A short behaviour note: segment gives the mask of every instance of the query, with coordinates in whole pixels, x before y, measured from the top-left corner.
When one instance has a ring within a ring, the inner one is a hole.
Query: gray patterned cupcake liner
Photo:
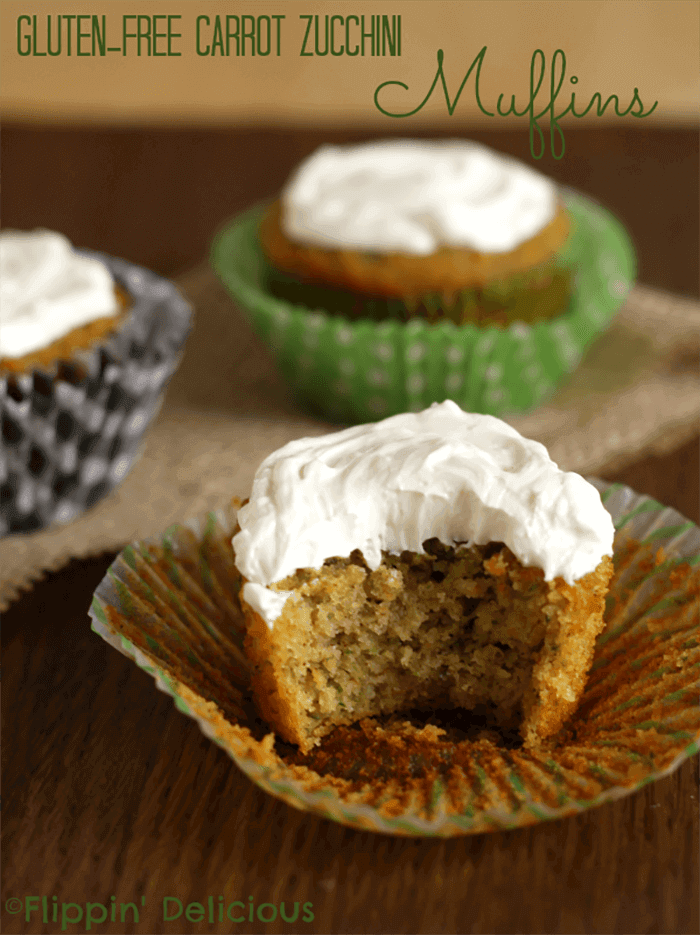
[[[165,387],[177,367],[191,324],[191,309],[173,283],[137,265],[90,251],[81,251],[102,261],[131,301],[123,323],[109,337],[70,361],[57,361],[53,367],[0,377],[0,535],[32,532],[55,523],[66,524],[98,502],[122,481],[134,462],[147,427],[159,409]]]
[[[219,511],[169,529],[160,537],[132,544],[120,554],[95,592],[90,611],[93,630],[155,678],[157,687],[172,696],[179,710],[196,720],[203,732],[217,743],[258,786],[293,806],[355,828],[402,836],[451,836],[505,830],[572,815],[627,795],[671,772],[700,749],[699,667],[700,663],[700,530],[678,513],[625,487],[592,479],[615,523],[614,573],[606,608],[606,627],[598,640],[593,664],[581,704],[562,731],[539,749],[513,747],[487,736],[457,740],[430,724],[420,729],[410,724],[383,726],[371,719],[332,733],[307,757],[278,739],[257,715],[250,697],[248,666],[243,650],[245,625],[238,599],[240,579],[230,541],[237,519],[235,509]]]

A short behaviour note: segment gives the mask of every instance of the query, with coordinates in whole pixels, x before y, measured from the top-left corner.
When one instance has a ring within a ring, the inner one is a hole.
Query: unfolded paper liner
[[[128,312],[112,334],[89,349],[78,351],[71,361],[62,361],[21,374],[0,376],[0,536],[12,533],[28,533],[51,525],[68,523],[103,498],[123,480],[136,459],[145,431],[161,407],[165,386],[178,365],[191,320],[191,308],[173,283],[137,265],[90,251],[80,251],[103,262],[129,299]]]
[[[339,422],[365,423],[406,411],[421,411],[434,402],[452,399],[465,410],[498,416],[529,411],[548,398],[578,364],[587,348],[607,327],[624,302],[637,272],[634,250],[624,227],[602,206],[575,191],[562,190],[562,196],[573,221],[573,233],[561,251],[567,265],[575,271],[574,287],[565,314],[530,324],[516,322],[505,328],[467,324],[456,325],[451,321],[349,319],[282,300],[269,291],[270,268],[259,245],[258,228],[266,206],[253,208],[228,223],[217,235],[211,249],[211,264],[227,290],[245,313],[256,335],[272,350],[278,369],[308,409]]]
[[[607,601],[606,628],[598,640],[594,662],[579,710],[560,733],[540,749],[508,748],[490,736],[454,741],[429,724],[423,727],[397,723],[383,726],[371,719],[331,735],[307,757],[277,739],[257,715],[248,690],[248,664],[242,649],[245,626],[238,599],[240,580],[230,542],[236,516],[235,506],[169,529],[161,537],[132,544],[119,555],[95,593],[90,612],[94,631],[152,675],[160,688],[263,789],[291,805],[359,829],[408,836],[451,836],[509,829],[574,814],[628,794],[671,772],[700,749],[699,671],[700,667],[700,530],[676,512],[621,485],[593,480],[616,524],[615,574]]]

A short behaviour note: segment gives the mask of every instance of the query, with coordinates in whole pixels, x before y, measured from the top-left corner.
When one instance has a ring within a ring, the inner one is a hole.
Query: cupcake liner
[[[566,190],[561,194],[573,220],[573,230],[560,254],[575,271],[574,289],[565,314],[533,324],[517,322],[505,329],[444,321],[350,320],[286,302],[272,295],[266,287],[272,272],[258,243],[257,230],[265,208],[259,205],[236,218],[218,233],[211,250],[211,264],[225,287],[242,308],[257,335],[271,348],[279,369],[306,406],[334,420],[347,423],[374,421],[403,411],[421,411],[432,403],[453,398],[464,410],[498,415],[526,411],[545,400],[577,365],[586,348],[604,330],[623,303],[635,277],[635,253],[623,226],[606,209],[578,193]]]
[[[0,377],[0,423],[3,431],[0,452],[0,535],[31,532],[54,523],[67,523],[100,500],[124,478],[134,461],[146,429],[160,407],[165,386],[178,365],[191,320],[191,308],[171,282],[133,264],[89,251],[82,251],[103,261],[131,302],[123,323],[106,339],[69,362],[58,361],[52,369],[37,368],[28,373]]]
[[[528,321],[559,316],[567,306],[571,290],[571,271],[557,254],[526,273],[518,273],[484,286],[464,289],[448,298],[433,292],[410,298],[359,294],[340,287],[327,286],[316,282],[306,282],[278,270],[271,270],[265,284],[272,296],[307,309],[318,307],[331,314],[351,320],[366,318],[381,321],[392,319],[403,321],[420,318],[432,323],[447,319],[458,325],[470,322],[482,327],[493,325],[504,327],[518,320]]]
[[[293,806],[357,828],[398,835],[449,836],[504,830],[571,815],[628,794],[667,774],[700,749],[699,660],[700,530],[673,510],[620,485],[593,480],[616,524],[615,573],[607,603],[605,632],[599,637],[589,680],[579,708],[560,733],[535,751],[478,730],[463,714],[456,727],[397,716],[389,723],[372,719],[333,732],[308,757],[278,739],[257,716],[249,693],[249,668],[242,649],[245,626],[238,600],[240,583],[230,542],[236,520],[234,507],[169,529],[160,538],[133,544],[121,553],[94,594],[90,612],[93,630],[155,677],[156,684],[263,789]]]

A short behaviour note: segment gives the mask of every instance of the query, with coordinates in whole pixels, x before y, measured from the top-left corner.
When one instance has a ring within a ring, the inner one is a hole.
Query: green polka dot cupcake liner
[[[604,208],[581,194],[566,190],[561,193],[572,218],[572,232],[560,258],[575,274],[569,305],[563,315],[531,324],[516,322],[505,328],[440,321],[351,319],[287,302],[273,295],[268,286],[273,273],[260,248],[257,231],[266,206],[256,206],[228,223],[214,239],[210,260],[218,277],[245,314],[256,334],[270,348],[280,371],[305,407],[338,423],[364,423],[407,411],[421,411],[434,402],[452,399],[465,410],[501,416],[530,410],[547,399],[576,367],[589,345],[605,330],[624,301],[637,273],[634,250],[624,227]]]
[[[249,688],[249,668],[243,649],[245,625],[238,598],[241,581],[231,544],[237,514],[233,506],[169,528],[159,537],[131,544],[118,556],[94,594],[90,612],[93,630],[153,677],[156,683],[261,789],[294,807],[358,829],[403,836],[451,836],[500,831],[570,816],[632,793],[670,773],[700,749],[700,529],[673,510],[626,487],[592,479],[615,523],[614,575],[606,605],[606,627],[597,642],[594,661],[579,708],[557,736],[533,750],[487,733],[455,735],[448,727],[416,723],[402,714],[388,724],[369,719],[331,734],[308,756],[278,739],[257,714]]]
[[[468,322],[483,326],[497,325],[502,328],[516,321],[529,322],[551,318],[564,313],[571,290],[571,271],[561,255],[555,254],[542,263],[524,273],[514,274],[492,282],[484,287],[462,289],[447,299],[442,295],[434,292],[417,297],[362,296],[342,288],[304,282],[280,271],[272,270],[266,282],[270,293],[278,299],[309,308],[321,308],[330,313],[351,320],[367,318],[379,321],[390,319],[405,321],[418,317],[432,324],[447,319],[458,325]]]

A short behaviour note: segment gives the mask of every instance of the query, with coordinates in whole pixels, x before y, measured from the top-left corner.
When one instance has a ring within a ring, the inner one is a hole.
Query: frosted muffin
[[[562,252],[572,223],[552,181],[523,164],[470,141],[443,141],[390,140],[348,147],[324,146],[302,163],[262,221],[260,232],[262,248],[274,269],[270,282],[272,291],[280,297],[351,318],[421,318],[506,326],[514,321],[535,322],[563,313],[571,292],[571,270]]]
[[[23,373],[38,367],[50,367],[56,360],[71,360],[113,332],[125,315],[128,302],[126,295],[117,285],[107,267],[97,259],[75,252],[69,240],[61,234],[45,230],[27,232],[0,230],[0,300],[2,311],[0,322],[0,373]]]
[[[466,142],[393,141],[348,148],[322,148],[293,175],[276,204],[257,205],[225,224],[212,245],[211,262],[219,277],[270,352],[303,406],[335,422],[360,424],[405,412],[420,412],[432,403],[452,399],[465,410],[498,416],[528,411],[547,399],[576,367],[587,348],[606,329],[624,301],[635,275],[634,251],[625,230],[611,214],[584,195],[558,188],[552,181],[513,160]]]
[[[517,730],[531,747],[556,733],[574,710],[583,691],[597,636],[602,629],[605,597],[612,570],[613,525],[597,491],[580,476],[558,470],[541,444],[527,440],[497,418],[464,413],[450,400],[418,414],[408,414],[326,436],[292,442],[266,459],[258,469],[249,502],[239,511],[239,529],[233,539],[236,564],[243,577],[242,604],[247,620],[246,650],[255,667],[252,685],[262,716],[284,738],[307,752],[336,726],[412,708],[464,708],[505,730]]]
[[[190,322],[190,308],[171,283],[130,263],[73,248],[63,234],[42,230],[28,232],[5,230],[0,233],[0,423],[3,432],[0,453],[0,534],[34,531],[54,522],[67,522],[102,498],[125,476],[152,416],[156,413],[163,389],[177,364]]]

